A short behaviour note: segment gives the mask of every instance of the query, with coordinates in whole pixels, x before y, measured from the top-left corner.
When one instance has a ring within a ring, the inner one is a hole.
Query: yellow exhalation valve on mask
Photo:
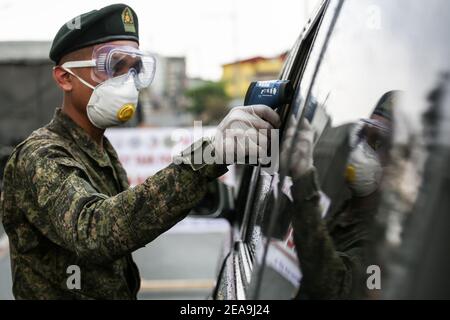
[[[347,182],[353,183],[356,179],[356,170],[354,166],[352,165],[348,165],[346,169],[346,173],[345,176]]]
[[[117,119],[122,122],[125,122],[131,119],[134,115],[136,108],[134,104],[126,104],[122,106],[117,113]]]

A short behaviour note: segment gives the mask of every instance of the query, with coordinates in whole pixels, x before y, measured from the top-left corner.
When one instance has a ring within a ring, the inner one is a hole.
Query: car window
[[[377,103],[383,95],[392,90],[400,90],[403,95],[403,102],[395,106],[394,114],[399,123],[414,131],[411,135],[421,135],[421,117],[428,104],[427,97],[442,75],[449,70],[449,47],[442,37],[442,30],[448,30],[448,10],[442,13],[442,1],[434,0],[427,3],[425,12],[423,12],[423,2],[403,0],[393,2],[386,0],[377,1],[375,6],[374,1],[346,0],[343,5],[341,13],[329,42],[310,94],[309,103],[315,105],[313,124],[316,130],[321,133],[326,127],[337,128],[356,123],[361,119],[370,117]],[[301,87],[300,97],[306,95],[306,87]],[[420,15],[421,23],[416,22]],[[436,21],[433,17],[441,17]],[[322,171],[328,170],[323,166]]]
[[[442,19],[442,1],[435,0],[427,2],[424,11],[424,3],[419,0],[402,0],[393,2],[388,0],[372,1],[346,0],[344,4],[334,32],[331,38],[312,91],[312,96],[329,116],[334,127],[369,116],[377,100],[386,92],[392,90],[402,90],[422,98],[407,107],[409,115],[417,117],[426,106],[426,97],[431,89],[438,80],[441,72],[448,71],[448,46],[442,37],[442,30],[448,30],[447,19]],[[433,21],[434,14],[439,14],[440,20]],[[423,19],[418,23],[417,16]]]
[[[293,244],[288,232],[291,218],[281,213],[276,215],[274,206],[278,198],[275,194],[272,186],[263,200],[263,204],[254,207],[263,209],[252,213],[253,224],[249,224],[247,235],[247,240],[253,249],[259,271],[265,269],[263,273],[256,274],[252,279],[252,290],[253,297],[264,299],[291,299],[300,280],[300,274]],[[311,46],[307,54],[298,51],[298,55],[305,55],[306,64],[294,66],[291,70],[286,70],[295,80],[295,93],[286,118],[286,130],[291,125],[297,126],[297,122],[288,122],[292,115],[298,119],[303,110],[302,92],[307,90],[312,79],[314,68],[317,64],[331,24],[336,12],[336,3],[329,5],[325,3],[325,11],[317,17],[316,24],[317,29],[308,36]],[[269,253],[265,252],[266,241],[262,239],[270,240]],[[313,112],[316,108],[314,101],[308,105]],[[270,231],[274,213],[277,217],[272,230]],[[279,206],[282,212],[284,203]],[[281,145],[285,142],[282,136]],[[267,235],[271,231],[271,238]],[[284,179],[281,175],[278,179]],[[264,254],[267,254],[264,261]]]

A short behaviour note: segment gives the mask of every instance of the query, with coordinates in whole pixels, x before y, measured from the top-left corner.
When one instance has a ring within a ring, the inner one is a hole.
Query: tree
[[[199,118],[207,124],[215,124],[221,121],[228,111],[228,103],[231,101],[225,90],[223,82],[216,82],[208,81],[199,86],[186,91],[185,95],[190,99],[190,106],[188,107],[188,111],[194,114],[195,118]]]

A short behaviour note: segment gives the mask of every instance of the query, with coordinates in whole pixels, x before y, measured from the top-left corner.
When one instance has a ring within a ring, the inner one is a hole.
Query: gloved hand
[[[293,146],[291,141],[294,139],[296,127],[292,118],[286,134],[286,138],[281,155],[281,163],[287,166],[288,159],[290,156],[290,170],[291,176],[294,180],[300,178],[311,170],[313,169],[313,150],[314,132],[308,120],[304,119],[301,124]],[[288,151],[292,145],[292,152]]]
[[[238,107],[233,108],[217,127],[216,133],[213,139],[213,143],[216,154],[216,158],[222,159],[224,164],[243,163],[248,159],[258,160],[261,155],[267,155],[267,151],[270,145],[270,130],[274,129],[278,129],[281,123],[279,116],[274,110],[267,106],[263,105],[252,105],[254,106]]]

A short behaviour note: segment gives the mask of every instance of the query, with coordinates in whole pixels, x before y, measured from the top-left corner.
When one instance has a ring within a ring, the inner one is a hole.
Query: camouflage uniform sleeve
[[[356,239],[353,245],[348,248],[343,252],[337,250],[333,239],[329,233],[325,220],[321,216],[319,185],[316,170],[312,171],[294,183],[293,191],[294,201],[292,208],[292,222],[294,230],[294,239],[303,276],[301,286],[297,298],[318,299],[347,299],[352,298],[357,294],[355,289],[360,283],[361,267],[363,263],[364,244]]]
[[[112,261],[145,245],[183,219],[205,194],[207,183],[226,172],[226,166],[207,166],[197,173],[186,166],[173,164],[149,178],[144,183],[111,197],[99,193],[94,189],[80,164],[61,150],[42,147],[32,151],[24,152],[19,162],[24,176],[24,181],[30,186],[35,210],[28,210],[27,217],[46,237],[65,248],[74,252],[81,258],[100,263]]]

